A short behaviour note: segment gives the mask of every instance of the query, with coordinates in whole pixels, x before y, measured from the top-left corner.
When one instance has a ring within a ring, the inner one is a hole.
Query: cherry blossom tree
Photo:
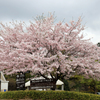
[[[60,22],[58,23],[54,23],[54,18],[51,14],[51,16],[38,19],[32,22],[31,21],[29,26],[28,26],[23,22],[18,22],[20,23],[15,22],[11,22],[11,24],[9,24],[5,25],[1,23],[1,27],[0,32],[1,36],[0,41],[0,71],[2,71],[7,74],[12,74],[21,71],[25,72],[29,70],[35,75],[39,75],[44,77],[44,78],[48,79],[47,75],[50,75],[52,79],[56,82],[59,78],[67,78],[67,79],[74,75],[78,74],[79,75],[85,75],[86,77],[90,76],[94,78],[100,78],[100,65],[99,61],[100,55],[100,51],[99,47],[98,47],[89,41],[89,39],[84,39],[82,32],[84,30],[84,26],[81,25],[81,18],[79,18],[77,22],[76,22],[72,20],[69,24]]]

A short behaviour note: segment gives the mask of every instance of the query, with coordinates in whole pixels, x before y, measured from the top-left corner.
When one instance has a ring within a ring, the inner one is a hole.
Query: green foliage
[[[14,79],[10,78],[7,80],[9,81],[8,85],[8,89],[11,90],[9,91],[16,90],[16,81]]]
[[[8,85],[8,89],[11,90],[9,91],[16,90],[16,74],[12,74],[14,75],[5,75],[6,80],[9,81]]]
[[[77,91],[91,93],[95,93],[99,91],[100,91],[100,81],[96,80],[97,79],[92,79],[91,77],[88,79],[87,79],[84,77],[80,75],[76,75],[72,77],[68,80],[70,90],[73,91]]]
[[[4,75],[6,79],[7,80],[11,78],[15,80],[16,80],[16,74],[8,75],[4,74],[6,75]]]
[[[83,90],[82,89],[82,85],[84,82],[84,77],[80,75],[75,75],[75,76],[70,78],[68,82],[69,82],[70,86],[70,90],[79,91]]]
[[[100,42],[99,43],[98,41],[97,46],[100,47]]]
[[[12,91],[4,92],[0,92],[0,99],[14,99],[12,100],[26,99],[29,100],[27,99],[38,100],[100,100],[100,95],[96,95],[87,93],[83,93],[70,91],[35,91],[32,90],[28,91]]]
[[[63,80],[64,84],[64,90],[69,91],[70,91],[69,84],[67,80]]]
[[[29,81],[29,79],[34,77],[34,74],[33,77],[30,73],[26,73],[25,75],[25,79],[26,83],[28,78]]]

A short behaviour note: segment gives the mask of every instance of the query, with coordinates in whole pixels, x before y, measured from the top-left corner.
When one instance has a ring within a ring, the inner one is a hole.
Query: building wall
[[[8,82],[2,82],[1,85],[1,90],[2,92],[5,88],[7,92],[8,90]]]
[[[8,90],[8,82],[10,81],[6,81],[5,76],[4,78],[3,72],[0,71],[0,91],[4,91],[5,88],[7,92]]]

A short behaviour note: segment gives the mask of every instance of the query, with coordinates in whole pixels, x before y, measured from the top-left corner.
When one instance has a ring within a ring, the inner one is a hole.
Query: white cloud
[[[29,20],[32,20],[32,17],[36,17],[38,15],[42,15],[40,14],[44,13],[44,15],[48,15],[48,12],[52,12],[51,13],[55,12],[55,16],[57,16],[57,20],[55,21],[62,21],[65,17],[65,23],[66,21],[69,22],[72,18],[76,21],[78,18],[78,17],[82,15],[83,18],[84,16],[82,23],[86,23],[86,26],[89,28],[84,31],[88,35],[85,37],[89,38],[93,37],[94,38],[90,40],[94,43],[95,43],[99,42],[100,34],[100,10],[99,12],[100,6],[100,0],[0,0],[0,22],[9,22],[13,20],[24,21],[25,21],[27,24]]]
[[[99,36],[100,31],[96,31],[90,28],[86,28],[88,29],[84,30],[84,33],[85,39],[89,39],[90,38],[92,40],[89,40],[95,44],[98,44],[96,43],[100,42],[100,34]]]

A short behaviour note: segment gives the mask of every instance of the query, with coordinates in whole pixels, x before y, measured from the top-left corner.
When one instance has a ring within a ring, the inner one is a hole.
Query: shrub
[[[12,91],[4,92],[0,92],[0,99],[13,99],[14,100],[25,99],[40,100],[100,100],[100,96],[95,94],[84,93],[69,91],[37,91],[31,90],[29,91]]]

